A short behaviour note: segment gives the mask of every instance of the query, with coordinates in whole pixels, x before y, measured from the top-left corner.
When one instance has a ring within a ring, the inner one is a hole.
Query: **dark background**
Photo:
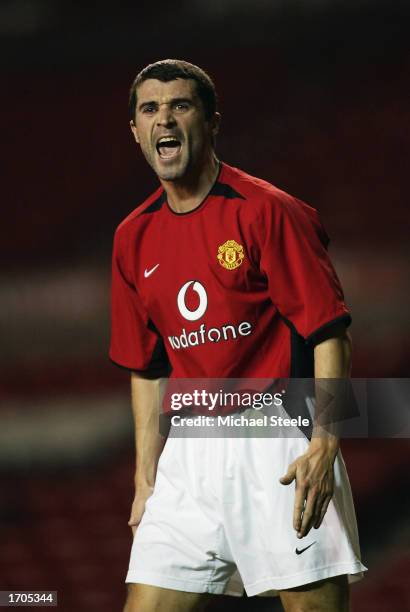
[[[2,218],[0,252],[1,407],[0,412],[0,589],[58,589],[63,612],[114,612],[121,609],[130,543],[127,521],[132,495],[133,452],[127,375],[108,363],[110,250],[115,226],[153,190],[157,181],[133,143],[128,127],[127,94],[134,75],[148,63],[171,56],[188,60],[205,68],[216,81],[223,121],[217,148],[220,159],[272,182],[316,207],[332,240],[330,250],[353,314],[354,375],[358,377],[407,377],[410,358],[408,268],[409,217],[407,212],[410,127],[409,97],[410,47],[406,25],[410,14],[408,2],[333,0],[184,0],[178,3],[80,2],[61,0],[3,0],[0,4]],[[343,448],[356,501],[364,563],[371,569],[365,579],[353,588],[353,610],[364,612],[402,611],[410,607],[408,535],[408,442],[403,439],[343,440]],[[220,597],[217,606],[247,610],[276,610],[272,599],[239,600]]]

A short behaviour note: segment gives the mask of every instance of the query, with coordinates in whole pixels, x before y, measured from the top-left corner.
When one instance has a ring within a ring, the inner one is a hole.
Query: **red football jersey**
[[[313,348],[319,331],[341,319],[349,326],[351,319],[343,299],[342,288],[327,253],[328,239],[315,209],[266,182],[222,163],[218,177],[207,196],[198,207],[186,213],[176,214],[167,203],[165,190],[161,187],[123,221],[116,231],[114,243],[112,289],[112,331],[110,357],[117,364],[152,377],[170,374],[176,378],[266,378],[309,377],[313,375]]]

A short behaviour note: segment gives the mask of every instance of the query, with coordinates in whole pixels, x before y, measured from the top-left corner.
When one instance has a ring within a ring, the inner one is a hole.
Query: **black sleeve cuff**
[[[138,369],[125,366],[115,361],[110,356],[110,361],[119,367],[127,370],[130,372],[136,372],[142,377],[148,379],[155,379],[169,376],[172,370],[172,368],[168,358],[162,338],[158,337],[150,362],[147,368],[143,369]]]
[[[123,365],[109,358],[110,362],[119,368],[124,370],[130,373],[134,372],[143,378],[151,380],[162,378],[169,377],[172,369],[169,363],[163,365],[159,367],[151,367],[145,370],[141,370]]]
[[[348,312],[326,323],[305,338],[305,342],[311,346],[315,346],[329,337],[331,337],[333,327],[344,324],[346,328],[351,324],[352,320],[351,316]]]

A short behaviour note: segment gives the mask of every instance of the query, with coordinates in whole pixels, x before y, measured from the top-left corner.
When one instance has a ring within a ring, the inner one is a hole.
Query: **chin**
[[[186,168],[163,168],[157,166],[155,169],[158,177],[163,180],[174,181],[172,180],[177,180],[183,177],[186,171]]]

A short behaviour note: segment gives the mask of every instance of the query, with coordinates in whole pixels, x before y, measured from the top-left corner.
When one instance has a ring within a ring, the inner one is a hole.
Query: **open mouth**
[[[176,157],[179,153],[181,149],[181,143],[176,137],[172,136],[167,136],[159,139],[156,145],[157,152],[162,159],[170,159]]]

